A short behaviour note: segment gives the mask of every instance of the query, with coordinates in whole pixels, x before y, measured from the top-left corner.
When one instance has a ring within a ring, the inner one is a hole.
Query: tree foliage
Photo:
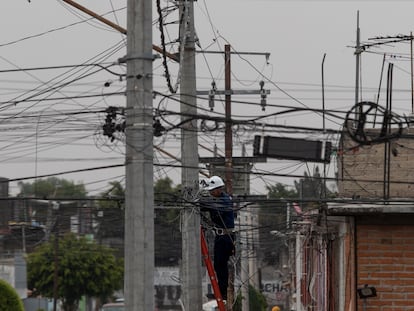
[[[5,281],[0,279],[0,311],[11,311],[9,310],[18,311],[24,311],[24,307],[22,301],[19,296],[15,290],[10,284]]]
[[[276,185],[270,185],[266,186],[266,188],[268,192],[268,198],[272,198],[274,199],[276,198],[281,199],[286,198],[284,199],[293,198],[297,198],[298,194],[297,190],[293,189],[289,189],[285,184],[279,183],[274,184]]]
[[[267,186],[268,194],[268,199],[276,199],[267,203],[261,204],[259,212],[259,220],[260,226],[259,228],[260,250],[264,263],[271,265],[276,265],[279,263],[281,250],[284,246],[283,241],[274,237],[271,233],[273,231],[285,232],[287,228],[286,219],[286,213],[288,206],[288,202],[283,200],[292,199],[298,199],[298,193],[294,187],[293,188],[281,183],[275,183],[277,184]]]
[[[29,254],[27,263],[28,273],[28,287],[33,290],[35,295],[41,295],[49,298],[53,297],[55,260],[56,253],[58,260],[58,297],[62,302],[65,311],[72,311],[76,310],[80,299],[84,295],[92,297],[99,297],[103,302],[114,293],[113,292],[123,287],[123,261],[115,257],[112,253],[112,249],[99,245],[83,237],[78,237],[72,234],[68,234],[58,240],[57,254],[55,249],[54,239],[39,246],[33,253]]]
[[[325,196],[332,196],[332,192],[327,188],[322,177],[318,166],[316,166],[312,176],[310,176],[305,170],[304,177],[298,181],[294,181],[295,187],[301,198],[305,200],[314,200],[322,198]]]
[[[289,202],[296,201],[299,203],[303,211],[320,207],[320,199],[324,197],[334,197],[334,192],[328,189],[319,170],[318,166],[316,166],[312,176],[304,171],[304,178],[294,182],[293,188],[281,183],[277,183],[266,187],[268,192],[267,195],[269,199],[276,199],[270,203],[262,204],[260,209],[259,216],[260,227],[259,231],[260,241],[260,248],[262,252],[263,259],[265,263],[273,265],[278,264],[280,251],[285,246],[282,239],[276,239],[271,233],[271,231],[278,231],[282,233],[286,233],[287,227],[287,210],[290,209],[291,213],[290,219],[295,216],[294,211],[289,206]]]
[[[155,230],[155,264],[158,266],[166,266],[177,265],[181,257],[181,235],[179,226],[180,212],[179,208],[172,208],[179,206],[181,194],[180,185],[174,186],[173,182],[168,176],[157,180],[154,185],[154,205],[160,207],[155,209],[155,218],[154,222]],[[125,191],[120,182],[111,182],[108,190],[101,193],[101,198],[120,199],[118,200],[97,200],[99,208],[96,215],[98,220],[97,235],[97,239],[105,243],[112,243],[111,246],[115,246],[114,238],[123,239],[124,235],[124,205],[120,203],[124,201]]]
[[[110,188],[100,193],[100,198],[103,200],[98,200],[97,205],[101,208],[111,208],[118,209],[123,208],[123,203],[125,199],[125,190],[122,184],[118,181],[113,181],[109,183]]]
[[[177,265],[181,257],[181,249],[182,245],[181,234],[179,225],[180,221],[180,209],[171,207],[179,207],[181,194],[180,185],[174,187],[172,180],[168,177],[157,180],[154,186],[154,190],[155,204],[161,207],[169,207],[156,209],[155,214],[155,264],[161,266],[166,266]]]
[[[72,181],[64,179],[60,179],[55,177],[48,177],[50,178],[36,180],[32,183],[19,182],[18,185],[20,189],[18,196],[21,197],[35,197],[48,198],[52,197],[69,198],[85,198],[87,194],[85,187],[82,183],[76,184]]]
[[[176,204],[177,202],[177,197],[178,199],[181,195],[181,185],[173,186],[173,182],[169,177],[165,177],[157,180],[154,185],[154,198],[156,203],[166,205]]]
[[[181,193],[181,185],[173,186],[173,181],[168,177],[158,179],[154,185],[154,200],[156,205],[167,206],[175,206],[180,203]],[[177,210],[169,208],[167,212],[163,217],[166,217],[166,221],[172,220],[172,219],[176,218],[177,214]]]
[[[109,182],[109,188],[100,194],[100,199],[96,201],[98,206],[95,216],[98,224],[96,230],[96,237],[98,241],[112,247],[117,249],[120,256],[124,253],[123,241],[125,233],[125,210],[124,206],[125,194],[125,190],[122,184],[118,181]]]
[[[267,304],[265,296],[260,292],[253,287],[253,286],[249,285],[249,310],[262,311],[266,311],[267,309]],[[237,296],[235,304],[233,308],[234,311],[241,311],[242,309],[242,299],[244,299],[241,294],[240,292]]]

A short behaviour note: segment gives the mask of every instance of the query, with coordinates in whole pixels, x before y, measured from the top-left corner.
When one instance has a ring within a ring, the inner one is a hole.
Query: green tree
[[[266,188],[268,192],[267,197],[273,199],[288,199],[297,198],[298,194],[297,190],[288,188],[288,186],[284,184],[280,183],[276,183],[275,185],[266,186]]]
[[[97,201],[98,208],[96,211],[95,218],[98,223],[96,234],[96,237],[99,242],[117,249],[120,256],[124,253],[123,243],[125,222],[125,211],[124,206],[125,194],[125,190],[122,184],[118,181],[113,181],[109,183],[109,188],[101,193],[99,199]]]
[[[157,180],[154,185],[154,205],[160,207],[155,209],[155,217],[154,221],[155,231],[155,264],[158,266],[166,266],[177,265],[181,257],[181,235],[179,226],[180,212],[179,208],[173,208],[179,206],[181,194],[180,185],[174,186],[173,182],[168,176]],[[100,198],[97,202],[99,209],[96,214],[96,219],[98,220],[97,239],[104,244],[111,243],[111,246],[119,248],[114,238],[123,239],[124,235],[124,205],[122,204],[125,194],[125,190],[119,182],[110,182],[109,189],[101,193]],[[117,200],[105,200],[105,198],[112,199]]]
[[[249,285],[249,310],[262,311],[266,311],[267,309],[267,304],[265,296],[260,292],[253,287],[253,286]],[[240,292],[237,296],[235,304],[233,308],[234,311],[241,311],[242,309],[242,299],[245,299],[241,296]]]
[[[72,234],[69,234],[58,240],[58,297],[62,302],[64,311],[76,311],[78,306],[79,301],[83,295],[94,297],[99,297],[103,302],[114,293],[113,292],[123,287],[123,261],[114,256],[111,249],[97,244],[83,237],[78,237]],[[28,287],[33,290],[34,295],[41,295],[49,298],[53,297],[54,279],[54,261],[56,253],[54,245],[54,239],[41,245],[32,253],[28,255],[27,267],[28,271]]]
[[[181,197],[181,185],[174,186],[172,181],[169,177],[165,177],[157,180],[154,185],[154,196],[155,202],[165,205],[175,205],[177,202],[177,198]]]
[[[179,207],[181,195],[180,185],[174,187],[172,180],[168,177],[157,180],[154,186],[154,196],[156,205],[161,207],[155,210],[155,264],[159,266],[166,266],[177,265],[181,257],[181,250],[182,244],[180,228],[180,209],[173,207]]]
[[[273,231],[286,232],[287,228],[286,217],[286,213],[288,206],[288,199],[298,199],[298,192],[293,188],[281,183],[277,183],[274,185],[267,186],[268,193],[267,195],[270,202],[261,204],[259,212],[259,221],[260,225],[259,230],[259,236],[260,250],[264,263],[271,265],[277,265],[280,261],[281,249],[285,247],[282,239],[277,239],[270,233]]]
[[[118,181],[111,181],[113,182],[109,182],[109,184],[110,188],[99,194],[100,200],[96,201],[99,208],[111,208],[118,209],[123,208],[123,203],[125,199],[125,190],[122,184]]]
[[[11,311],[9,310],[18,311],[24,311],[24,307],[22,302],[20,298],[15,290],[10,284],[5,281],[0,279],[0,311]]]
[[[321,200],[333,198],[337,195],[333,187],[331,191],[327,186],[327,183],[325,182],[323,177],[320,172],[319,167],[316,166],[313,172],[313,174],[311,177],[305,170],[304,174],[304,178],[294,182],[295,187],[299,195],[300,201],[300,205],[303,211],[316,210],[320,209],[325,204]]]
[[[304,174],[304,178],[302,178],[298,181],[294,181],[294,183],[297,193],[299,193],[301,199],[306,200],[317,200],[324,197],[324,196],[329,197],[333,197],[334,193],[327,187],[321,174],[318,166],[316,166],[312,176],[310,176],[305,170]]]
[[[19,182],[18,184],[20,191],[17,197],[32,197],[51,198],[55,197],[64,198],[85,198],[87,194],[85,187],[82,183],[76,184],[72,181],[64,179],[60,179],[55,177],[48,177],[50,178],[36,180],[32,183]]]

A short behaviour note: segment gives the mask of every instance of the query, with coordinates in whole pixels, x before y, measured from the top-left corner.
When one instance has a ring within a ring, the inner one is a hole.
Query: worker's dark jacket
[[[234,229],[234,218],[233,205],[232,200],[230,196],[223,191],[219,197],[203,197],[200,201],[200,207],[201,211],[208,211],[211,219],[214,224],[216,228],[230,229]]]

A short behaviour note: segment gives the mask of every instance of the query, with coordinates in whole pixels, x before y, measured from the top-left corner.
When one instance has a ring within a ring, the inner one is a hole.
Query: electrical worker
[[[215,235],[214,246],[214,265],[219,287],[223,300],[227,300],[227,292],[229,272],[228,267],[228,263],[230,256],[234,255],[235,250],[234,239],[234,216],[232,198],[224,190],[224,181],[218,176],[213,176],[207,180],[205,190],[209,191],[211,198],[201,201],[201,210],[209,212],[211,221],[213,222]]]

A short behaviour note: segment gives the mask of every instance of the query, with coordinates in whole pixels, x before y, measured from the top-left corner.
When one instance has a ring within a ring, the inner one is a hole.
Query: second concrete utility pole
[[[181,136],[182,172],[182,179],[183,195],[190,194],[186,199],[192,199],[198,188],[198,149],[197,126],[196,74],[195,57],[195,37],[193,0],[188,1],[180,1],[180,55],[181,84],[180,91],[180,109],[182,116]],[[192,205],[185,205],[182,215],[182,261],[181,268],[182,290],[182,299],[184,306],[184,310],[202,310],[202,304],[201,252],[200,235],[200,218],[199,214],[194,212]]]

